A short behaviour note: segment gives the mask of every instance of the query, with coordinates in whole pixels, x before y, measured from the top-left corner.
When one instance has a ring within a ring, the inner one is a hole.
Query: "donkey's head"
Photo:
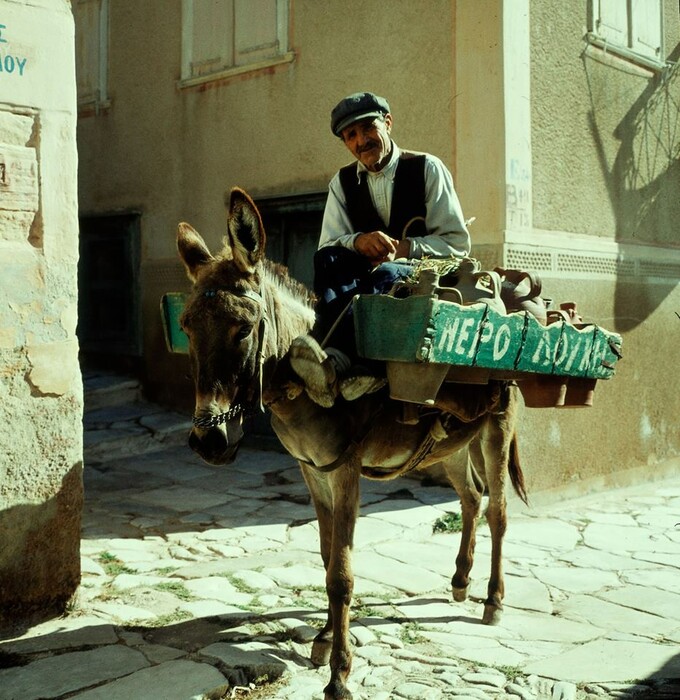
[[[264,254],[265,236],[260,216],[253,202],[243,190],[234,189],[231,193],[227,232],[222,251],[213,257],[200,235],[186,223],[179,224],[177,238],[178,251],[194,287],[180,320],[181,325],[188,337],[192,376],[195,384],[196,404],[189,444],[205,461],[214,464],[225,464],[233,461],[243,436],[242,423],[244,410],[260,401],[261,376],[266,327],[266,311],[260,288],[262,259]]]

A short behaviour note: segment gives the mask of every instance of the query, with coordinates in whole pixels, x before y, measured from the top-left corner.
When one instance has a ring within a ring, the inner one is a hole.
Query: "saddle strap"
[[[362,469],[362,474],[367,477],[377,480],[393,479],[408,473],[417,468],[425,458],[429,456],[435,446],[442,440],[448,437],[448,424],[452,416],[448,415],[444,416],[436,415],[428,432],[419,446],[410,457],[402,466],[388,472],[379,471],[370,467],[366,467]]]
[[[362,474],[368,478],[379,479],[393,479],[416,469],[425,458],[429,455],[436,444],[448,436],[448,424],[452,416],[448,415],[442,417],[435,415],[433,422],[423,440],[408,460],[401,466],[388,472],[383,472],[370,467],[362,467]],[[371,427],[360,440],[352,440],[338,458],[325,465],[318,465],[296,457],[298,462],[311,469],[325,473],[330,473],[349,461],[358,451],[371,428]]]

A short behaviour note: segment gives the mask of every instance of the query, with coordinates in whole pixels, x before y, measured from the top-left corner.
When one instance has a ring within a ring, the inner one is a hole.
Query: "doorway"
[[[140,215],[134,213],[100,216],[84,216],[80,218],[79,299],[79,319],[77,333],[81,349],[81,357],[89,363],[115,369],[131,369],[137,366],[141,357],[140,280]]]

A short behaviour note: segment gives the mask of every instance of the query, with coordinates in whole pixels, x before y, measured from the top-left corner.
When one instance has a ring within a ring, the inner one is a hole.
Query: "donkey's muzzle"
[[[240,425],[232,426],[228,424],[224,427],[218,426],[203,430],[196,428],[192,429],[188,439],[189,447],[208,463],[216,466],[230,464],[236,457],[243,436],[243,432]]]

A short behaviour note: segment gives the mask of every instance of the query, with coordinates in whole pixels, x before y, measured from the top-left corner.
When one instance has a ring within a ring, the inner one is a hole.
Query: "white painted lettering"
[[[564,333],[560,339],[556,352],[555,363],[554,361],[555,366],[559,366],[563,363],[567,356],[569,346],[567,333]]]
[[[444,329],[443,329],[438,348],[441,352],[445,347],[446,352],[451,352],[457,332],[460,319],[456,318],[453,324],[447,323]]]
[[[550,341],[547,333],[539,338],[539,342],[535,351],[532,357],[532,363],[538,365],[548,366],[552,364],[552,356],[553,354],[550,345]]]
[[[494,325],[487,320],[476,334],[473,342],[467,354],[468,358],[473,359],[479,345],[483,345],[492,339],[494,332]]]
[[[476,318],[469,317],[463,321],[457,343],[456,342],[455,352],[458,354],[465,354],[465,348],[464,344],[466,340],[470,337],[469,330],[472,325],[476,323]]]
[[[580,349],[583,340],[580,335],[577,340],[572,349],[568,359],[565,365],[565,371],[569,372],[573,364],[577,354]]]
[[[499,328],[494,340],[493,355],[494,362],[504,357],[508,350],[510,345],[511,335],[510,327],[506,324],[502,324]]]

